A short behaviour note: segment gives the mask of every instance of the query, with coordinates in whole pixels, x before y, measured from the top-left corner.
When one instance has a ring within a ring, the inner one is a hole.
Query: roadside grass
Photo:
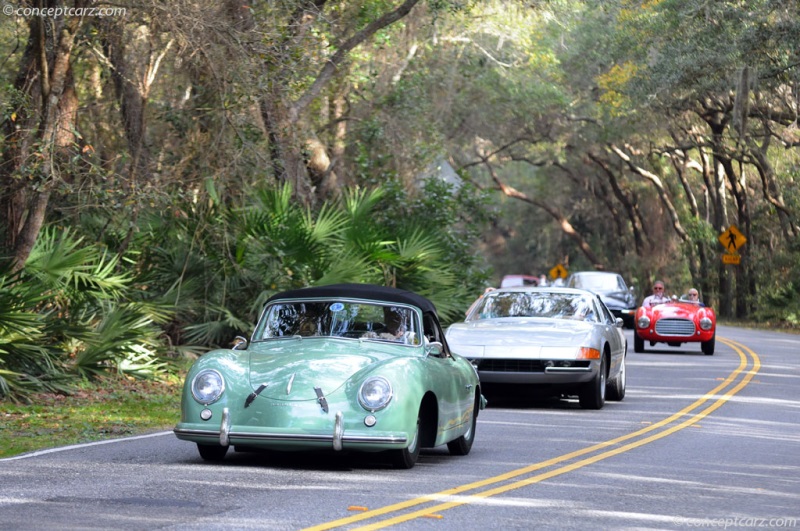
[[[800,333],[800,328],[797,324],[784,321],[776,322],[760,322],[730,318],[723,319],[718,317],[718,323],[722,325],[758,330],[789,333],[799,335]]]
[[[160,381],[127,379],[120,377],[108,377],[83,383],[71,395],[47,394],[32,395],[30,404],[18,404],[8,401],[0,401],[0,458],[10,457],[25,453],[62,446],[148,433],[172,429],[180,419],[180,397],[183,380],[183,371],[163,377]]]

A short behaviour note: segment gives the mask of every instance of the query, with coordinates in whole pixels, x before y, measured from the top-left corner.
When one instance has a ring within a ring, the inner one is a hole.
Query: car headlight
[[[210,404],[218,400],[223,393],[225,388],[224,380],[221,374],[215,370],[207,369],[198,373],[194,378],[192,382],[191,389],[192,394],[195,400],[205,405]]]
[[[364,382],[359,389],[358,398],[361,406],[370,411],[375,411],[384,408],[391,401],[393,394],[392,386],[386,378],[382,377],[371,377]]]
[[[707,317],[704,317],[700,319],[699,324],[701,329],[705,331],[707,331],[711,329],[713,324],[711,319]]]
[[[645,315],[642,315],[637,321],[637,327],[640,328],[645,328],[649,327],[650,323],[651,322],[649,317]]]

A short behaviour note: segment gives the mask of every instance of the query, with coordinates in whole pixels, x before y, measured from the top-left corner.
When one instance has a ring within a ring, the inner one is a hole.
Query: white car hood
[[[446,338],[453,351],[468,358],[523,358],[527,359],[543,357],[550,359],[572,359],[580,346],[589,346],[589,340],[594,324],[585,321],[535,318],[507,318],[482,320],[453,324],[447,329]],[[546,346],[546,352],[542,353],[541,348]]]

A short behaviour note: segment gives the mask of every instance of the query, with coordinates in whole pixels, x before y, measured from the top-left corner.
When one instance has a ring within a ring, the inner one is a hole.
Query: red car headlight
[[[649,327],[651,322],[650,319],[647,315],[642,315],[637,321],[637,327],[640,328],[645,328]]]
[[[701,329],[705,331],[707,331],[711,329],[713,325],[713,323],[711,319],[707,317],[704,317],[700,319],[699,324]]]

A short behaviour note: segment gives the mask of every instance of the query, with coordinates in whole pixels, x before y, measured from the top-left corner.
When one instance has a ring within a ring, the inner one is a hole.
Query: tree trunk
[[[608,178],[609,183],[617,200],[621,203],[626,214],[632,230],[634,238],[634,243],[637,255],[644,256],[645,254],[644,240],[642,234],[642,228],[644,225],[640,216],[637,211],[633,200],[624,192],[620,186],[616,175],[612,170],[607,161],[590,152],[587,156],[600,167]]]
[[[302,155],[313,135],[305,133],[301,118],[302,114],[334,77],[353,49],[369,39],[378,31],[400,20],[410,12],[420,0],[405,0],[401,5],[377,18],[337,45],[333,54],[325,63],[306,92],[294,101],[288,96],[291,92],[288,87],[289,73],[294,65],[288,61],[279,67],[269,63],[264,68],[270,73],[269,88],[261,98],[260,109],[269,134],[271,156],[276,179],[293,184],[297,198],[308,204],[314,201],[315,186],[311,179],[312,172],[306,164],[310,160],[330,159],[326,152],[323,157],[319,150],[323,145],[317,145],[317,157],[306,160]],[[301,3],[291,18],[289,33],[283,41],[283,49],[299,45],[302,35],[309,29],[311,21],[320,16],[327,0],[314,0]],[[321,179],[317,184],[323,184]]]
[[[58,168],[60,149],[73,144],[72,132],[75,126],[76,99],[71,84],[71,58],[76,34],[81,25],[81,19],[76,17],[53,20],[34,16],[29,25],[30,36],[17,81],[17,88],[30,97],[31,109],[21,113],[21,121],[31,125],[29,129],[12,131],[16,146],[5,156],[10,164],[4,164],[0,174],[0,181],[3,188],[0,196],[9,198],[3,206],[4,222],[7,228],[7,243],[12,251],[12,270],[20,270],[27,260],[45,221],[52,187],[59,176]],[[32,187],[26,188],[28,181],[17,179],[17,172],[25,166],[35,168],[37,174]],[[37,160],[29,160],[35,151],[38,155]],[[48,30],[47,22],[53,23]],[[34,150],[36,144],[41,146]]]

